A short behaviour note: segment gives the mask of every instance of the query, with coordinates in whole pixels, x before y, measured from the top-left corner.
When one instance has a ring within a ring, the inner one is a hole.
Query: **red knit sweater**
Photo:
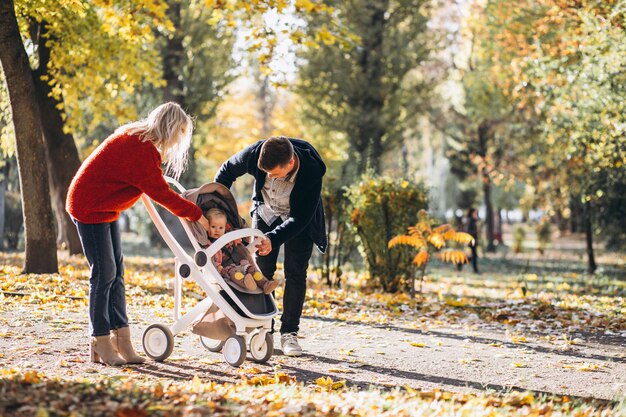
[[[149,141],[142,141],[139,137],[123,134],[107,138],[83,163],[74,177],[70,186],[66,202],[66,210],[74,218],[83,223],[90,224],[112,222],[118,219],[120,212],[131,207],[144,193],[178,217],[183,217],[190,221],[197,221],[202,214],[201,209],[172,190],[163,177],[161,169],[161,157],[155,146]]]

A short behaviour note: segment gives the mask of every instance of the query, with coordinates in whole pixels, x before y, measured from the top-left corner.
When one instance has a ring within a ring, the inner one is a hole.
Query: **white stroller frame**
[[[219,273],[211,260],[214,255],[230,242],[247,237],[251,238],[247,248],[251,253],[254,249],[256,237],[263,238],[264,234],[259,230],[252,228],[239,229],[226,233],[206,248],[201,247],[194,236],[189,225],[184,219],[180,218],[181,223],[195,251],[194,259],[183,249],[170,232],[147,195],[143,194],[141,198],[150,216],[159,232],[175,256],[174,305],[174,323],[169,327],[162,324],[152,324],[143,332],[143,349],[149,357],[157,361],[163,361],[172,353],[174,345],[173,337],[195,322],[214,304],[235,324],[236,332],[224,341],[211,339],[200,336],[202,344],[211,351],[216,352],[222,350],[226,362],[236,368],[245,361],[248,345],[252,358],[257,362],[266,362],[273,355],[273,336],[270,332],[272,319],[278,312],[272,295],[268,295],[274,310],[266,314],[254,314],[245,306]],[[193,279],[208,296],[181,316],[182,279]],[[219,292],[225,291],[247,317],[241,316],[229,302]],[[167,182],[177,188],[180,193],[185,191],[184,187],[172,178],[164,177]]]

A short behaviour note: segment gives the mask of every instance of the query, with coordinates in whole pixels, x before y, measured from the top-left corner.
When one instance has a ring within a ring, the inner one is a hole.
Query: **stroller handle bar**
[[[226,245],[231,242],[240,239],[247,237],[256,237],[265,238],[264,233],[257,229],[251,228],[247,228],[243,229],[238,229],[227,233],[220,237],[207,248],[203,249],[209,260]],[[247,245],[247,249],[251,252],[254,247],[255,239],[251,239],[253,240]]]
[[[179,182],[172,178],[167,176],[163,176],[167,183],[168,183],[176,187],[179,193],[184,193],[182,192],[187,191],[185,189]]]

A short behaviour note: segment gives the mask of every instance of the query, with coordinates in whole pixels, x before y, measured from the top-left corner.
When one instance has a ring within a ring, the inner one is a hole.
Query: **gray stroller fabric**
[[[200,207],[203,213],[212,208],[217,208],[222,210],[226,214],[228,224],[232,225],[232,230],[239,229],[247,227],[245,220],[239,215],[236,201],[230,190],[220,183],[213,182],[206,184],[194,189],[190,189],[183,192],[182,196]],[[243,259],[247,260],[250,264],[254,263],[252,256],[246,247],[241,244],[222,248],[223,258],[222,265],[240,264]],[[211,243],[204,228],[197,222],[189,222],[190,227],[193,234],[200,246],[204,248],[208,247]],[[233,288],[241,293],[256,294],[262,293],[261,289],[248,290],[235,285],[230,280],[226,279],[226,282]]]
[[[232,225],[233,229],[238,229],[246,227],[244,219],[239,216],[236,200],[228,188],[221,184],[215,182],[202,185],[201,187],[187,190],[182,193],[182,197],[186,198],[200,207],[203,213],[212,208],[218,208],[225,212],[227,216],[228,223]],[[191,229],[194,236],[198,242],[202,247],[208,247],[211,243],[204,228],[197,222],[190,222]]]
[[[192,331],[195,334],[217,340],[225,340],[236,332],[236,327],[233,321],[226,316],[214,303],[197,323],[193,324]]]

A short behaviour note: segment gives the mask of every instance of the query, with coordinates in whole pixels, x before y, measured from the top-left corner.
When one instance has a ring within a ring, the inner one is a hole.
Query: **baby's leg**
[[[253,269],[252,275],[255,281],[257,286],[263,290],[264,294],[269,294],[275,290],[279,283],[273,280],[269,280],[263,276],[261,272],[253,268]]]
[[[223,268],[222,273],[222,277],[228,279],[232,282],[238,287],[245,289],[250,289],[246,283],[245,277],[243,273],[239,269],[236,265],[230,265]],[[251,280],[247,279],[248,283]],[[255,286],[256,289],[256,283]]]
[[[254,290],[257,289],[257,284],[254,279],[252,275],[248,272],[248,265],[241,266],[241,265],[236,267],[238,273],[242,275],[243,276],[242,281],[246,289],[250,290]]]

